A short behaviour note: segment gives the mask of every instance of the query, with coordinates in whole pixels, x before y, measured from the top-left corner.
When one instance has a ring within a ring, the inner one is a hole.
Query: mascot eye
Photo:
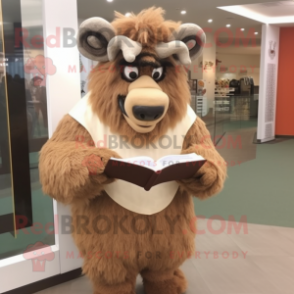
[[[158,67],[160,68],[155,68],[152,73],[152,78],[156,81],[160,80],[163,74],[163,67]]]
[[[139,75],[139,71],[137,67],[129,66],[125,66],[123,72],[125,78],[129,81],[133,81],[137,79]]]

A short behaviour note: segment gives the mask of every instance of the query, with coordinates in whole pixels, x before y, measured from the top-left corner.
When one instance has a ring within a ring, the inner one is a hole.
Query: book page
[[[201,161],[205,159],[201,156],[194,153],[189,153],[191,154],[173,155],[171,155],[160,158],[157,162],[155,169],[157,172],[157,170],[161,170],[168,167],[169,166],[180,163],[190,162]]]
[[[192,154],[172,155],[165,156],[156,161],[150,157],[143,156],[137,157],[127,158],[125,159],[111,158],[112,160],[128,164],[138,165],[152,170],[155,171],[155,172],[176,164],[180,163],[191,162],[201,161],[205,159],[204,158],[194,153],[190,153]]]
[[[156,169],[157,163],[151,157],[141,156],[140,157],[136,157],[121,159],[111,157],[112,160],[128,164],[132,164],[141,166],[155,171]]]

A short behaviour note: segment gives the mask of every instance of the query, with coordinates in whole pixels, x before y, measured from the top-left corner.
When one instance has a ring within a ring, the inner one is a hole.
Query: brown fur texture
[[[187,283],[183,274],[179,269],[182,263],[195,252],[195,217],[192,196],[204,199],[217,193],[222,189],[226,176],[226,167],[223,160],[214,147],[204,123],[199,117],[187,134],[183,144],[182,153],[196,152],[206,158],[207,162],[192,179],[180,181],[180,188],[169,206],[155,215],[139,215],[120,206],[109,197],[104,190],[104,185],[113,181],[104,174],[104,167],[110,157],[120,157],[112,150],[94,148],[90,135],[81,125],[67,114],[60,123],[53,136],[42,148],[40,156],[40,177],[44,192],[60,202],[71,205],[74,231],[73,237],[84,259],[83,271],[93,283],[95,294],[135,294],[134,287],[137,274],[141,273],[146,294],[181,294],[187,290]],[[119,134],[137,135],[127,124],[119,111],[116,98],[118,94],[126,94],[127,86],[116,73],[107,72],[104,75],[95,70],[91,76],[92,105],[101,120]],[[157,135],[162,134],[183,117],[190,96],[185,72],[182,68],[177,74],[171,70],[165,79],[159,84],[170,97],[171,103],[167,116],[152,133]],[[127,19],[121,16],[113,23],[115,27],[132,28],[128,34],[131,38],[149,42],[149,35],[136,33],[138,29],[147,26],[153,28],[164,25],[160,10],[153,9]],[[83,165],[85,158],[94,155],[104,163],[91,175],[89,169]],[[106,63],[102,66],[110,67],[112,63]]]
[[[163,18],[164,10],[161,8],[157,8],[153,7],[146,10],[141,11],[138,15],[132,14],[127,17],[124,15],[117,12],[115,13],[116,19],[112,22],[112,26],[116,29],[116,35],[123,35],[127,36],[133,40],[137,41],[143,45],[151,48],[155,45],[160,42],[167,42],[170,40],[171,34],[179,28],[181,22],[167,21]]]
[[[102,122],[111,127],[111,132],[130,137],[136,136],[136,132],[129,126],[118,106],[117,99],[118,95],[127,95],[128,91],[129,83],[121,78],[121,68],[118,62],[123,58],[120,53],[114,62],[109,62],[97,65],[90,75],[89,88],[91,92],[91,102],[93,106],[93,110],[98,114]],[[173,31],[178,28],[179,24],[171,21],[164,21],[162,14],[163,10],[160,8],[152,8],[142,12],[136,16],[127,17],[117,13],[117,18],[112,24],[119,33],[127,36],[135,41],[143,42],[143,46],[142,53],[149,52],[155,54],[154,47],[154,38],[158,38],[159,42],[163,41],[167,42],[172,35]],[[187,74],[184,67],[176,64],[175,60],[171,56],[165,60],[172,63],[174,67],[167,67],[164,79],[158,83],[164,92],[169,96],[170,102],[168,113],[152,132],[145,135],[146,139],[152,138],[156,139],[167,132],[167,128],[173,128],[183,117],[186,113],[186,106],[190,99],[190,94],[187,81]],[[142,69],[140,74],[151,75],[152,70],[145,67]],[[147,56],[144,60],[148,60]]]

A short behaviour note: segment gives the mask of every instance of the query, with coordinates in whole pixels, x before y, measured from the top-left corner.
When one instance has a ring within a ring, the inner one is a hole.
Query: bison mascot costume
[[[146,294],[183,294],[187,288],[187,281],[179,267],[195,250],[195,217],[192,196],[203,199],[218,193],[222,189],[226,176],[226,168],[223,160],[216,150],[204,123],[189,106],[191,96],[187,79],[187,70],[183,67],[199,56],[206,41],[205,33],[194,23],[183,24],[164,20],[162,8],[150,8],[136,15],[125,16],[118,13],[112,24],[100,17],[88,19],[81,24],[78,37],[79,50],[85,57],[99,62],[90,75],[88,94],[62,119],[52,137],[42,148],[40,156],[40,177],[44,192],[60,202],[72,206],[73,237],[84,259],[83,271],[93,283],[94,294],[134,294],[136,278],[140,273]],[[148,191],[134,184],[107,176],[105,167],[110,158],[128,158],[138,156],[149,156],[156,160],[167,155],[196,153],[208,160],[191,178],[159,184]]]

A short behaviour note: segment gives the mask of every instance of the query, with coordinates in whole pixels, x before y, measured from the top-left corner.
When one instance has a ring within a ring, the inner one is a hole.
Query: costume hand
[[[90,176],[91,175],[100,175],[104,173],[105,167],[111,157],[120,158],[120,156],[115,152],[109,149],[96,148],[94,149],[93,150],[93,154],[90,155],[84,158],[82,164],[88,168]]]
[[[193,152],[203,157],[207,160],[205,164],[200,168],[192,178],[179,181],[182,187],[189,191],[192,194],[198,197],[205,198],[218,186],[219,176],[219,170],[216,162],[214,162],[213,157],[209,156],[209,152],[202,147],[197,145],[182,151],[182,154],[188,154]]]
[[[217,168],[211,163],[208,160],[197,172],[194,177],[194,179],[200,183],[198,184],[204,187],[210,187],[216,181],[218,176],[217,172]]]

